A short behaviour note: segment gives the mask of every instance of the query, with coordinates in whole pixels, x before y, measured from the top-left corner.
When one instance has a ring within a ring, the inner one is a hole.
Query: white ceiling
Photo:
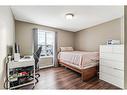
[[[92,26],[106,22],[114,19],[119,18],[123,16],[123,7],[121,6],[12,6],[11,8],[15,18],[17,20],[33,23],[38,24],[44,25],[61,29],[69,31],[71,31],[75,32]],[[72,13],[74,14],[74,18],[70,20],[67,20],[64,15],[68,13]]]

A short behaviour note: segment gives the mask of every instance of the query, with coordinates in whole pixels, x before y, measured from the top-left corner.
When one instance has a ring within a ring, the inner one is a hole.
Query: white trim
[[[46,66],[45,66],[38,68],[41,69],[42,69],[54,66],[54,64]]]

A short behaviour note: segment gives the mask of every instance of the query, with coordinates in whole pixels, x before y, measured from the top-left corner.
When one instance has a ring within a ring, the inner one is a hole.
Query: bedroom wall
[[[120,24],[123,22],[123,18],[119,18],[99,25],[97,25],[93,27],[88,28],[75,33],[75,49],[78,50],[93,51],[98,51],[99,49],[99,45],[105,44],[107,40],[112,39],[120,40],[122,44],[124,41],[124,32],[122,28],[124,27],[122,25],[124,24]]]
[[[123,18],[119,18],[114,20],[113,20],[102,24],[79,31],[75,33],[62,30],[49,27],[35,24],[19,21],[16,20],[15,22],[16,24],[16,42],[20,45],[21,49],[21,55],[31,55],[32,53],[32,30],[33,28],[37,28],[45,30],[55,31],[58,32],[58,48],[62,46],[71,46],[75,48],[75,50],[79,50],[94,51],[98,51],[99,49],[99,45],[104,44],[109,39],[117,39],[121,41],[122,44],[124,41],[124,32],[122,28],[124,26],[121,23],[123,22]]]
[[[5,58],[7,55],[7,47],[9,46],[13,46],[15,41],[15,27],[13,15],[9,7],[0,7],[0,89],[4,88],[3,87],[4,80],[5,76],[5,69],[6,71],[5,66]]]
[[[15,21],[16,27],[16,42],[20,45],[21,49],[21,55],[31,55],[32,53],[32,29],[35,28],[40,28],[38,29],[53,31],[58,32],[58,48],[62,46],[70,46],[74,47],[74,33],[72,32],[70,32],[62,30],[49,27],[35,24],[24,22],[15,20],[17,21]]]

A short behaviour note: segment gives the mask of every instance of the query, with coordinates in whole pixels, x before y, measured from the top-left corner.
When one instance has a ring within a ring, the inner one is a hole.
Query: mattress
[[[61,62],[66,63],[66,64],[74,66],[78,68],[83,69],[89,68],[95,66],[99,65],[98,64],[99,57],[99,53],[97,52],[91,52],[77,51],[71,51],[69,52],[59,52],[58,56],[58,60]]]

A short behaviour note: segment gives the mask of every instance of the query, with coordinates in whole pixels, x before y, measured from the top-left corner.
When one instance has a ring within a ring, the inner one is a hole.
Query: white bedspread
[[[61,52],[58,54],[58,58],[60,61],[61,62],[67,63],[71,65],[72,63],[72,65],[80,68],[80,69],[84,69],[86,67],[96,66],[98,63],[99,57],[99,53],[97,52],[90,52],[76,51],[72,51],[70,52]]]

